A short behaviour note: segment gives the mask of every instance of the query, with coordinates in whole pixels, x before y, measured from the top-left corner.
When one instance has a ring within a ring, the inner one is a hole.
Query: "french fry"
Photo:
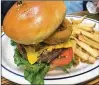
[[[76,50],[76,41],[74,40],[71,41],[72,43],[73,52],[77,51]]]
[[[89,61],[87,62],[92,64],[95,63],[96,59],[94,57],[90,56],[88,55],[90,54],[80,51],[82,50],[77,49],[76,50],[75,54],[80,57],[83,61],[84,62]]]
[[[75,55],[79,56],[80,60],[84,61],[85,62],[91,63],[91,64],[95,63],[97,57],[98,59],[99,57],[99,31],[96,31],[92,28],[94,28],[96,24],[94,23],[88,24],[90,23],[82,23],[82,21],[87,17],[85,16],[77,20],[73,19],[70,19],[72,23],[72,27],[73,31],[72,32],[71,38],[75,39],[73,41],[72,39],[73,47],[74,57]]]
[[[82,34],[88,37],[89,38],[90,38],[95,41],[99,43],[99,35],[94,33],[94,34],[87,32],[81,29],[73,28],[73,34]]]
[[[74,20],[73,18],[72,23],[73,24],[80,24],[83,20],[82,19],[78,20]]]
[[[81,31],[82,34],[86,36],[99,43],[99,35],[97,34],[93,34],[85,31]]]
[[[85,61],[87,61],[89,57],[89,55],[81,51],[80,49],[76,48],[76,51],[74,53],[78,56]]]
[[[77,20],[71,19],[72,24],[80,24],[86,17],[86,15]]]
[[[97,23],[80,23],[79,25],[83,27],[85,27],[94,28],[96,24]]]
[[[89,57],[90,56],[79,49],[77,47],[76,50],[74,53],[82,59],[82,60],[87,61]]]
[[[75,37],[78,37],[78,35],[73,32],[72,33],[71,35]]]
[[[94,33],[99,35],[99,31],[95,31]]]
[[[98,52],[99,54],[99,49]]]
[[[78,27],[76,26],[73,27],[72,36],[74,36],[80,34],[81,34],[81,33],[80,29],[76,28]]]
[[[73,63],[74,67],[78,65],[80,62],[80,57],[75,54],[74,55],[73,60],[74,58],[74,65]]]
[[[91,55],[88,59],[88,62],[92,64],[95,63],[96,59],[93,57]]]
[[[75,39],[78,45],[85,50],[94,57],[97,58],[99,55],[98,51],[97,50],[92,48],[88,45],[87,44],[80,41],[74,37],[71,38]]]
[[[86,31],[90,31],[89,32],[93,31],[93,29],[95,26],[94,22],[93,24],[89,24],[81,23],[82,24],[78,24],[78,28],[82,29]]]
[[[96,42],[90,39],[83,35],[78,35],[78,39],[87,44],[94,48],[99,49],[99,43]]]

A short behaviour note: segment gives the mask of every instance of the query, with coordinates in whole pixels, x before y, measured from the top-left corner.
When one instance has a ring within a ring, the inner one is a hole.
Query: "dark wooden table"
[[[90,14],[86,11],[83,11],[79,13],[75,13],[72,15],[76,15],[81,16],[87,15],[87,17],[98,20],[99,22],[99,14],[94,14],[96,15]],[[86,81],[82,83],[78,84],[79,85],[99,85],[99,76],[96,77],[88,81]],[[1,79],[1,84],[4,85],[20,85],[18,84],[17,84],[8,80],[3,77]],[[3,32],[3,29],[2,30]],[[93,75],[94,75],[94,74],[93,73]]]

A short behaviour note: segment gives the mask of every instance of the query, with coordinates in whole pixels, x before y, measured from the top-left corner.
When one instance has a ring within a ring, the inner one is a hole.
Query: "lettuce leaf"
[[[16,46],[16,41],[15,43],[12,39],[10,42],[12,46]]]
[[[32,84],[44,84],[44,78],[47,73],[49,69],[49,65],[43,64],[44,63],[40,64],[40,66],[37,64],[36,63],[37,67],[35,66],[28,68],[25,69],[24,74],[26,80],[27,80]],[[34,67],[35,67],[35,68],[34,69]]]
[[[15,49],[14,58],[14,62],[17,66],[22,67],[28,66],[31,65],[27,60],[23,58],[21,54],[19,52],[17,48]]]
[[[27,80],[32,84],[44,84],[44,78],[46,75],[48,71],[50,66],[48,64],[44,63],[39,63],[31,64],[27,61],[29,60],[24,59],[20,53],[19,52],[17,48],[15,49],[14,60],[15,64],[20,67],[24,67],[25,71],[24,69],[24,76],[26,80]]]

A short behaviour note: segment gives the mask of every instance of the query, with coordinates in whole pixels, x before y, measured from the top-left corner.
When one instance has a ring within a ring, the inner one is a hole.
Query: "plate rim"
[[[43,80],[58,80],[65,79],[77,76],[85,74],[94,70],[98,68],[99,66],[99,65],[97,66],[96,66],[93,68],[89,70],[75,75],[66,77],[58,78],[47,78]],[[25,77],[21,75],[16,73],[11,71],[12,70],[7,69],[6,67],[1,64],[1,69],[4,68],[5,70],[11,72],[9,73],[14,73],[16,75],[17,74],[18,77],[20,75],[20,77]],[[66,15],[66,17],[74,17],[79,18],[83,16],[71,15]],[[99,23],[99,21],[89,18],[85,18],[88,20],[95,21],[93,22]],[[2,33],[1,38],[2,41],[2,37],[6,34]],[[2,46],[2,43],[1,44]],[[2,48],[1,49],[2,51]],[[2,56],[1,57],[2,59]],[[3,77],[4,77],[4,76],[3,75]]]

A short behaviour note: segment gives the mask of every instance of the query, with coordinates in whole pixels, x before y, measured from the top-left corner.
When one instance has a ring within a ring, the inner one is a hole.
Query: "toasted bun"
[[[17,3],[14,4],[8,12],[5,17],[3,23],[3,27],[4,31],[8,37],[9,37],[16,42],[21,44],[25,44],[27,45],[32,44],[36,44],[40,42],[41,42],[52,34],[58,27],[62,22],[65,16],[66,9],[65,5],[63,1],[24,1],[21,5],[17,5]]]

